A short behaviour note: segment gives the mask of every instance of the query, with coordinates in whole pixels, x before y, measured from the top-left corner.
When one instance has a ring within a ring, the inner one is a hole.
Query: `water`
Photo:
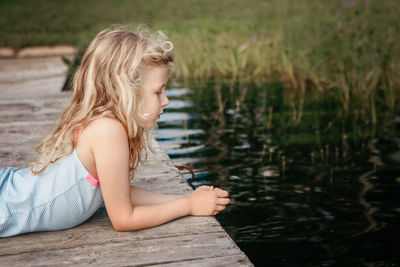
[[[380,124],[375,128],[358,113],[346,118],[337,116],[338,104],[322,101],[310,102],[304,109],[301,122],[293,123],[299,114],[294,104],[288,103],[278,85],[267,85],[256,90],[209,85],[200,89],[168,89],[170,104],[159,121],[158,139],[161,145],[177,165],[186,164],[192,167],[197,175],[194,185],[209,184],[224,188],[230,192],[232,202],[226,211],[217,216],[223,227],[256,266],[271,265],[359,266],[366,265],[398,266],[400,260],[400,248],[398,244],[400,215],[400,124],[399,117],[385,115],[380,117]],[[189,172],[184,172],[186,179],[192,178]]]

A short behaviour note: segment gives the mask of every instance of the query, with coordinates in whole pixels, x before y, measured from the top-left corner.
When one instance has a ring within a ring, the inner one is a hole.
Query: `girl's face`
[[[154,127],[156,121],[160,116],[163,112],[163,108],[169,104],[169,101],[166,95],[165,89],[168,79],[168,70],[166,67],[158,66],[146,66],[144,69],[142,79],[143,101],[143,105],[141,113],[144,118],[140,120],[141,127],[146,128],[150,128]]]

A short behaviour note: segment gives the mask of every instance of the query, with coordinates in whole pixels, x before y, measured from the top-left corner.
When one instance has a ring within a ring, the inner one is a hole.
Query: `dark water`
[[[295,121],[299,114],[295,102],[288,101],[283,89],[277,83],[256,88],[209,85],[197,89],[169,89],[170,105],[159,122],[158,139],[160,143],[176,164],[187,164],[196,171],[196,185],[211,184],[227,189],[231,193],[232,204],[217,217],[225,229],[256,266],[298,265],[317,266],[398,266],[400,259],[400,247],[397,242],[400,234],[400,117],[386,112],[378,117],[378,124],[374,127],[364,115],[356,110],[349,116],[342,116],[337,112],[341,104],[318,99],[308,101],[303,108],[301,120]],[[190,174],[185,172],[185,177],[190,178]]]

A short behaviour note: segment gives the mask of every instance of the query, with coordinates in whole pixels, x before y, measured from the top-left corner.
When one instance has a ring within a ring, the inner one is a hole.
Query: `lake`
[[[378,125],[372,125],[363,112],[355,110],[350,115],[343,115],[340,111],[340,103],[324,98],[311,98],[300,108],[295,99],[289,100],[280,84],[268,84],[261,86],[243,86],[208,83],[203,86],[196,85],[189,89],[177,87],[166,91],[171,103],[159,121],[159,128],[156,132],[159,143],[176,165],[186,164],[194,169],[196,176],[194,185],[210,184],[229,190],[232,201],[228,208],[217,216],[223,227],[256,266],[271,265],[345,266],[354,265],[394,266],[400,262],[400,246],[396,243],[400,232],[400,117],[383,111],[378,117]],[[182,172],[188,180],[191,176],[189,172]]]

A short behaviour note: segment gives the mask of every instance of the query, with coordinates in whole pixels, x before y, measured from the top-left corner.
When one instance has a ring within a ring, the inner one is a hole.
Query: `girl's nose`
[[[164,96],[162,100],[161,106],[164,107],[168,105],[169,105],[169,100],[165,93],[162,95]]]

